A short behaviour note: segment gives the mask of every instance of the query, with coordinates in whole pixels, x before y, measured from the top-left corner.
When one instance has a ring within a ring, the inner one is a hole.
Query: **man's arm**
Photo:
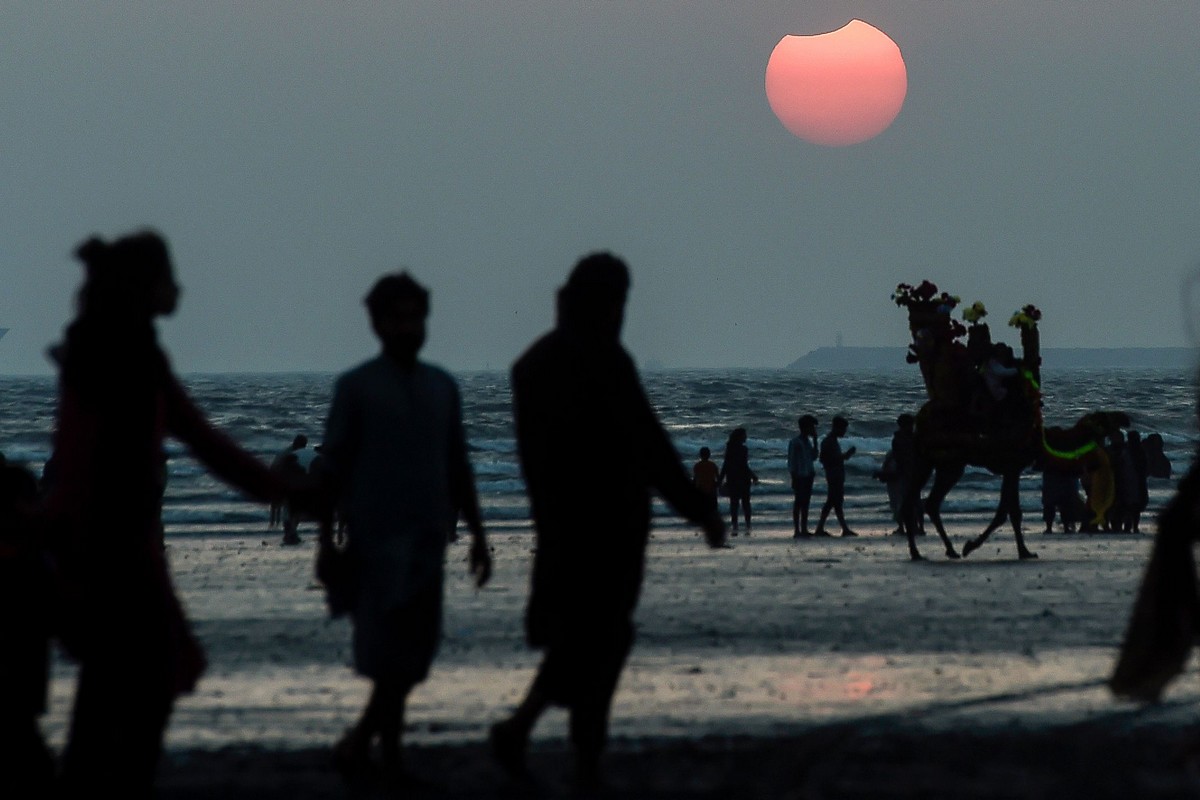
[[[651,484],[680,515],[704,529],[706,540],[711,547],[721,547],[725,541],[725,530],[723,518],[713,510],[707,499],[689,480],[677,453],[666,432],[661,425],[637,378],[636,371],[629,363],[630,403],[633,403],[638,433],[647,444],[647,457]],[[723,467],[719,477],[724,478]]]
[[[461,398],[455,385],[453,396],[453,405],[449,447],[450,448],[449,477],[452,501],[458,513],[464,520],[472,536],[469,561],[477,586],[483,586],[491,576],[491,560],[480,510],[473,472],[469,459],[466,438],[462,418]]]

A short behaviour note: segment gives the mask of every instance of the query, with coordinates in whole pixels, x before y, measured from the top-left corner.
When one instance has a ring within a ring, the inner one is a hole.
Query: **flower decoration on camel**
[[[1034,305],[1029,304],[1016,311],[1008,322],[1009,326],[1017,328],[1028,329],[1035,328],[1037,324],[1041,319],[1042,315],[1041,311]]]
[[[982,301],[976,301],[962,311],[962,316],[965,321],[973,325],[979,323],[983,318],[987,316],[987,311]]]
[[[939,292],[938,287],[930,281],[926,280],[914,287],[910,284],[900,283],[892,295],[892,300],[899,306],[911,308],[915,306],[922,307],[935,307],[940,313],[949,313],[960,301],[959,297],[950,295],[945,292]]]

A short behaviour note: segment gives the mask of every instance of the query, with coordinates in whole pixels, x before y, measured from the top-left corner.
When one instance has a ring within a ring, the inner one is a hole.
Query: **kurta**
[[[420,362],[408,370],[392,359],[381,355],[347,372],[337,380],[323,440],[324,467],[339,487],[339,502],[348,526],[350,549],[360,582],[354,611],[356,664],[361,673],[371,675],[391,668],[378,659],[391,660],[397,643],[374,639],[388,636],[380,627],[381,620],[395,610],[441,592],[445,548],[464,495],[473,480],[467,454],[458,386],[451,376],[439,368]],[[441,612],[422,603],[432,614]]]

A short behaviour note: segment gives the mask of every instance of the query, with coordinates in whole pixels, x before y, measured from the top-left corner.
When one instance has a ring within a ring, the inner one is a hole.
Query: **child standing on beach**
[[[699,452],[699,460],[693,466],[693,485],[702,492],[709,503],[713,511],[717,511],[719,506],[717,489],[719,470],[715,463],[711,459],[711,450],[707,447],[702,447]]]

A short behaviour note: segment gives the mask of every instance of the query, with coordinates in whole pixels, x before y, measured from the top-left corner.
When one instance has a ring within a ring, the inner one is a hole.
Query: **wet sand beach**
[[[1200,718],[1200,682],[1191,671],[1170,687],[1161,705],[1146,708],[1114,700],[1103,684],[1111,670],[1152,540],[1149,535],[1027,535],[1038,561],[1017,561],[1011,533],[1000,533],[964,562],[945,561],[934,537],[920,540],[928,562],[910,563],[903,540],[866,527],[859,538],[794,542],[785,528],[764,526],[722,550],[710,550],[690,531],[655,532],[650,547],[635,647],[614,701],[606,797],[1171,797],[1200,795],[1200,781],[1184,752]],[[354,719],[366,696],[367,683],[351,672],[348,622],[329,619],[311,573],[314,550],[311,530],[300,547],[280,547],[278,531],[248,530],[245,535],[174,535],[168,552],[181,594],[211,661],[196,693],[181,701],[171,722],[159,785],[162,797],[305,798],[354,796],[329,764],[328,747]],[[408,790],[407,796],[506,797],[570,795],[570,759],[564,713],[550,713],[536,731],[530,760],[538,785],[514,785],[490,762],[484,743],[488,726],[511,709],[531,679],[538,655],[525,649],[521,625],[532,540],[527,532],[493,534],[496,566],[492,583],[478,592],[468,582],[465,539],[449,547],[444,641],[430,679],[412,695],[408,717],[408,765],[432,785]],[[58,662],[44,729],[55,748],[63,742],[73,682],[71,665]],[[959,544],[973,530],[952,530]],[[383,796],[368,786],[356,796]]]

